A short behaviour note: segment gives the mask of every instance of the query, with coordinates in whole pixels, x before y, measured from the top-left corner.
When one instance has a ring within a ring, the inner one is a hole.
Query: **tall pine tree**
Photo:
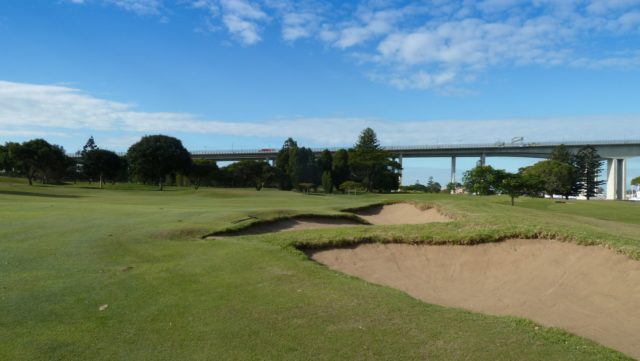
[[[579,187],[582,193],[588,200],[596,195],[599,187],[605,182],[598,179],[602,172],[601,160],[595,148],[590,145],[588,145],[581,148],[576,155],[575,159],[575,163],[577,174]]]

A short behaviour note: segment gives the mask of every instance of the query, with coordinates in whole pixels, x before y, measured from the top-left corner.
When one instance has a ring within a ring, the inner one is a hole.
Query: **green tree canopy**
[[[430,176],[427,182],[426,189],[427,192],[432,193],[440,193],[442,189],[442,187],[440,183],[436,182],[432,176]]]
[[[323,189],[325,193],[333,193],[333,180],[331,176],[331,172],[330,171],[327,171],[323,172],[321,181]]]
[[[515,199],[524,195],[538,195],[540,188],[540,180],[534,175],[532,175],[522,172],[514,174],[510,173],[504,173],[499,189],[502,193],[510,196],[511,200],[511,205],[515,206]]]
[[[81,156],[84,157],[86,153],[90,151],[99,149],[94,140],[93,136],[90,136],[90,137],[87,141],[83,147],[82,151],[80,153]]]
[[[588,200],[596,195],[599,187],[605,182],[598,179],[602,172],[601,160],[595,148],[590,145],[586,145],[579,150],[575,158],[575,164],[580,192],[581,191]]]
[[[188,173],[188,177],[195,189],[198,189],[201,185],[205,183],[212,186],[213,181],[218,173],[219,169],[215,161],[206,159],[197,159],[193,161]]]
[[[83,170],[90,178],[97,177],[99,181],[100,188],[103,188],[104,180],[105,178],[114,180],[123,165],[120,157],[114,152],[108,150],[98,149],[96,148],[91,150],[86,151],[83,156]]]
[[[538,178],[541,182],[542,188],[549,196],[560,195],[567,197],[573,194],[575,178],[575,170],[573,166],[569,164],[555,160],[545,160],[537,163],[530,167],[525,168],[523,172],[526,176]]]
[[[297,142],[291,138],[288,138],[284,143],[282,147],[278,153],[275,163],[276,173],[278,180],[278,185],[279,189],[284,190],[290,190],[293,188],[293,184],[291,178],[290,162],[291,154],[293,150],[298,148]]]
[[[288,174],[294,187],[299,188],[300,183],[310,183],[315,186],[320,184],[320,172],[313,152],[310,148],[302,147],[298,147],[294,148],[291,148],[289,157]]]
[[[349,164],[354,180],[360,183],[369,191],[376,189],[380,191],[390,191],[399,187],[399,171],[401,168],[399,163],[391,159],[391,154],[381,148],[375,132],[371,128],[367,128],[362,131],[356,144],[349,154]]]
[[[322,173],[327,172],[331,172],[332,170],[333,160],[333,156],[331,152],[327,149],[324,149],[320,155],[317,160],[319,169]]]
[[[560,144],[553,149],[549,158],[551,160],[557,161],[562,163],[571,164],[573,163],[573,156],[566,146],[564,144]]]
[[[366,191],[366,189],[361,183],[349,180],[344,182],[339,186],[339,189],[344,193],[353,193],[357,194],[358,192],[362,192]]]
[[[253,187],[259,191],[269,183],[273,178],[275,174],[273,168],[266,161],[242,160],[231,164],[223,169],[222,170],[232,182],[230,186],[241,187]]]
[[[50,180],[57,181],[61,181],[68,167],[70,160],[66,155],[63,148],[57,145],[53,145],[42,139],[35,139],[25,142],[18,146],[14,146],[12,158],[15,165],[20,171],[20,173],[27,177],[30,185],[33,185],[33,179],[38,176],[42,177],[44,183]]]
[[[356,144],[354,148],[361,150],[370,150],[368,151],[380,150],[380,145],[377,136],[376,132],[371,128],[367,127],[362,131]]]
[[[333,155],[332,164],[332,178],[334,183],[334,187],[339,189],[339,186],[344,182],[348,180],[350,176],[349,159],[349,152],[345,149],[340,149]]]
[[[495,194],[500,189],[502,182],[506,175],[506,172],[502,170],[497,170],[490,166],[486,165],[485,166],[479,165],[463,174],[463,183],[466,190],[472,194],[483,195],[488,195]]]
[[[640,176],[636,177],[631,180],[631,185],[640,185]]]
[[[144,136],[141,140],[130,147],[127,153],[127,158],[133,174],[145,180],[157,180],[160,190],[163,190],[164,180],[167,175],[178,172],[187,172],[191,165],[191,158],[190,154],[183,146],[180,140],[173,137],[162,135],[153,135],[149,136]]]

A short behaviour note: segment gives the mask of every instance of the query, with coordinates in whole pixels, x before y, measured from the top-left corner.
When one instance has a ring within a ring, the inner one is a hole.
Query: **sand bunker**
[[[318,251],[311,254],[313,259],[330,267],[375,283],[391,286],[429,303],[458,307],[489,314],[518,316],[530,319],[546,326],[559,327],[640,359],[640,262],[601,247],[591,247],[546,240],[510,240],[500,243],[471,246],[433,246],[365,244],[352,249],[338,249]]]
[[[402,203],[372,207],[353,212],[361,218],[374,225],[386,225],[419,224],[449,221],[449,218],[441,214],[435,209],[421,209],[412,204]],[[284,219],[269,223],[263,223],[251,225],[241,230],[218,234],[213,236],[230,236],[253,235],[286,231],[343,227],[354,226],[364,224],[355,220],[347,218],[300,217],[296,218]]]
[[[258,224],[236,231],[225,234],[231,236],[250,235],[254,235],[286,231],[290,231],[312,229],[333,228],[353,226],[363,224],[354,220],[343,218],[302,217],[298,218],[284,219],[269,223]]]
[[[406,203],[397,203],[395,204],[372,207],[354,212],[362,218],[375,225],[390,225],[413,224],[420,224],[438,222],[445,222],[451,220],[433,208],[427,209],[421,209],[412,204]]]

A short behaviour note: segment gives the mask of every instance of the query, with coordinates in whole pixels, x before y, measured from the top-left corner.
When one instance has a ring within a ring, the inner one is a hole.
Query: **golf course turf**
[[[640,208],[634,203],[594,201],[558,203],[552,200],[521,198],[511,207],[508,197],[477,197],[419,194],[309,195],[271,190],[168,188],[164,193],[139,185],[114,185],[99,191],[94,184],[28,187],[21,179],[0,178],[0,360],[301,360],[415,360],[624,360],[627,356],[580,337],[519,318],[490,316],[423,303],[400,291],[339,273],[312,261],[299,249],[336,247],[368,242],[444,244],[474,244],[516,238],[550,238],[582,244],[602,244],[637,260],[640,256]],[[334,217],[346,215],[342,210],[405,200],[433,207],[452,221],[409,225],[361,225],[205,239],[207,235],[260,222],[302,214]]]

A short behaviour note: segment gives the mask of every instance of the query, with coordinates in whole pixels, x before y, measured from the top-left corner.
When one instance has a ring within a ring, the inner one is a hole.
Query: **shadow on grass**
[[[5,195],[29,196],[37,197],[56,198],[80,198],[83,196],[73,195],[66,195],[52,194],[32,192],[15,191],[5,190],[0,190],[0,195],[4,194]]]

